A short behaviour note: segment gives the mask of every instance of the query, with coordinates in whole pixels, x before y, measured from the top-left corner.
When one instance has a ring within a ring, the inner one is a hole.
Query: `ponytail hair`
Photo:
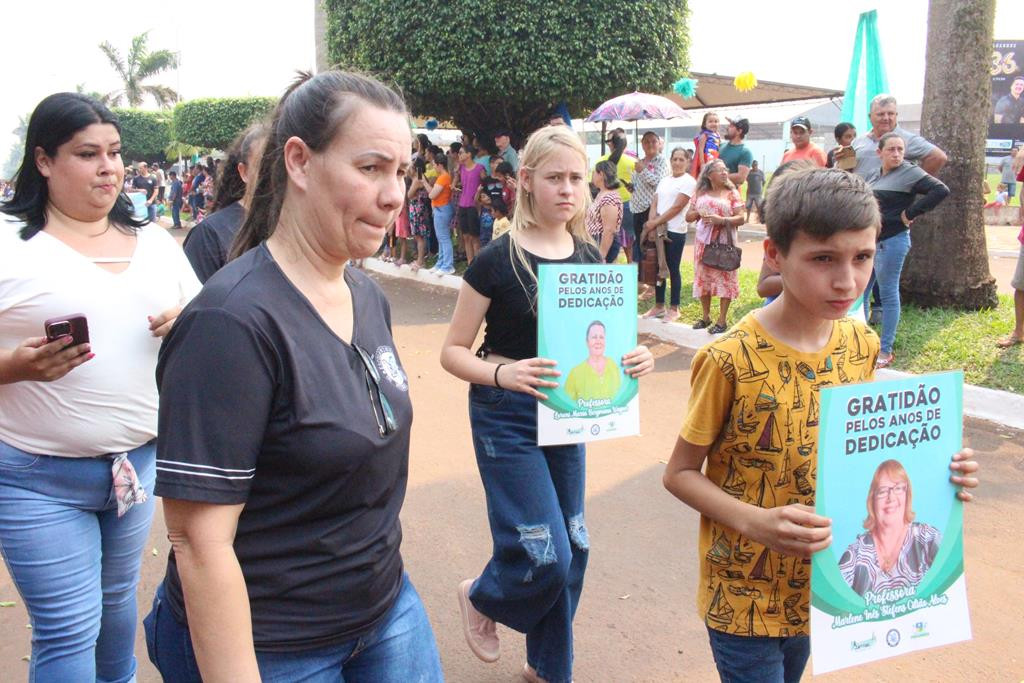
[[[247,183],[242,177],[238,169],[239,164],[249,164],[250,156],[258,147],[266,136],[267,132],[265,124],[259,122],[251,125],[236,137],[230,146],[225,160],[221,163],[217,177],[214,195],[214,201],[211,213],[218,211],[226,206],[242,199],[246,193]],[[251,164],[249,170],[250,178],[254,178],[253,173],[259,164]]]
[[[285,92],[273,112],[251,202],[245,219],[235,238],[227,260],[232,260],[269,238],[277,225],[288,187],[288,175],[284,158],[284,145],[291,137],[298,137],[314,152],[325,152],[338,133],[363,104],[403,114],[408,112],[402,97],[394,90],[372,77],[352,72],[330,70],[313,75],[302,71]]]

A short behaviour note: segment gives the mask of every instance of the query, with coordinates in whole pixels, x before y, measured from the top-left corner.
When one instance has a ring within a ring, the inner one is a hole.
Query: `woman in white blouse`
[[[106,107],[81,94],[57,93],[42,100],[32,114],[14,197],[0,207],[10,218],[0,224],[0,550],[31,617],[33,647],[29,667],[29,681],[130,681],[135,675],[136,586],[154,503],[146,493],[153,485],[158,401],[154,373],[161,337],[168,332],[180,309],[201,287],[179,247],[164,229],[135,218],[123,187],[124,173],[118,120]],[[46,328],[45,321],[81,318],[83,322]]]

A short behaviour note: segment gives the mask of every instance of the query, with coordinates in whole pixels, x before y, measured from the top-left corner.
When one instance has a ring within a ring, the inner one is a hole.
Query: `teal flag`
[[[860,135],[870,130],[868,114],[871,99],[879,94],[888,92],[888,84],[877,27],[877,11],[873,10],[861,14],[859,18],[850,69],[841,116],[842,120],[853,123]]]

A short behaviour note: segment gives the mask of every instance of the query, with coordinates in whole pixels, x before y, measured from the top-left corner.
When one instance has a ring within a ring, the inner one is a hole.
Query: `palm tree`
[[[178,67],[178,57],[170,50],[159,50],[150,52],[147,46],[148,31],[134,37],[126,60],[122,59],[120,52],[106,40],[99,47],[123,82],[123,89],[110,94],[114,105],[119,105],[123,95],[130,107],[139,107],[146,95],[152,96],[161,108],[167,108],[180,99],[178,93],[170,87],[161,85],[146,85],[143,81],[164,71]]]

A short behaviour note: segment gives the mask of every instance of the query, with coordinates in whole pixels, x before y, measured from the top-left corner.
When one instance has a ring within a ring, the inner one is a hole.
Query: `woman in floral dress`
[[[695,272],[693,296],[700,299],[702,307],[702,318],[693,325],[694,330],[707,328],[710,334],[719,334],[727,330],[727,313],[731,301],[739,296],[738,271],[724,271],[705,266],[702,261],[702,256],[707,245],[713,241],[728,242],[730,237],[735,244],[738,226],[743,223],[743,204],[740,194],[729,178],[728,170],[724,162],[716,159],[703,167],[698,180],[694,198],[686,214],[686,221],[698,221],[694,250]],[[716,296],[720,298],[719,315],[715,324],[711,325],[710,312],[711,299]]]

